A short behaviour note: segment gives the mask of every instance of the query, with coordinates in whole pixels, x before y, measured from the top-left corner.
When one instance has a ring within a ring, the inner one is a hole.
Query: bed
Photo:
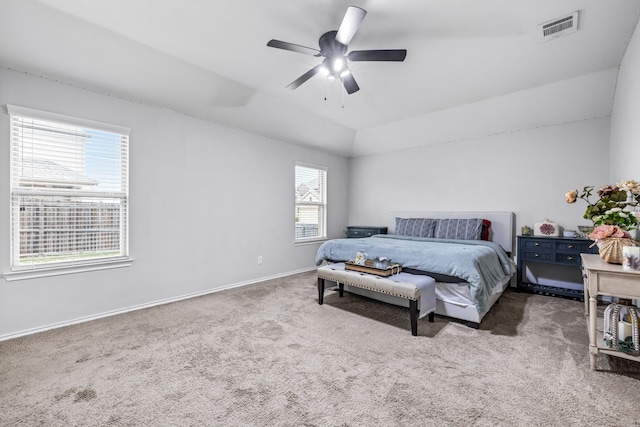
[[[334,239],[323,243],[317,251],[316,265],[353,260],[356,251],[365,251],[371,259],[382,256],[402,265],[404,271],[433,277],[436,281],[436,314],[458,319],[477,329],[483,318],[513,281],[516,266],[511,259],[515,236],[514,214],[510,212],[391,212],[388,216],[388,234],[356,239]],[[357,288],[346,286],[344,290],[389,303],[405,306],[407,301]]]

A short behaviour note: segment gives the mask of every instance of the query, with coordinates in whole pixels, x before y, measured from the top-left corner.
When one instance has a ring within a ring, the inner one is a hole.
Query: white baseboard
[[[0,341],[4,341],[20,337],[34,334],[50,330],[77,324],[139,310],[206,295],[226,290],[258,283],[274,279],[285,277],[316,270],[316,267],[283,273],[271,276],[263,277],[248,281],[233,284],[221,287],[164,299],[142,304],[83,317],[30,329],[20,331],[8,334],[0,335]]]

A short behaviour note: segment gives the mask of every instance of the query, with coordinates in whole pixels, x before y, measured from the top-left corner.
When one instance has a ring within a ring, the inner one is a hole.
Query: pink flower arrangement
[[[596,241],[607,238],[630,238],[631,236],[629,232],[620,228],[620,227],[613,225],[598,225],[588,236],[589,238]]]

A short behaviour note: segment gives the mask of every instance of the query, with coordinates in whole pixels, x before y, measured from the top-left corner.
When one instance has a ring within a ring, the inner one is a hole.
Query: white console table
[[[585,315],[588,320],[590,363],[592,369],[596,368],[597,355],[601,353],[636,361],[640,361],[640,356],[635,356],[607,347],[603,337],[603,319],[598,319],[597,301],[598,295],[605,295],[628,299],[640,299],[640,271],[623,270],[621,265],[605,263],[598,255],[581,253],[584,282]]]

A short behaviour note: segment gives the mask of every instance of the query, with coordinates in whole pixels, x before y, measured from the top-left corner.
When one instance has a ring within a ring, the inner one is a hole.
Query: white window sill
[[[294,243],[296,245],[306,245],[317,244],[322,243],[330,239],[326,238],[310,238],[312,239],[304,240],[295,240]]]
[[[3,276],[7,282],[21,280],[40,278],[54,276],[85,272],[126,267],[132,266],[133,261],[130,257],[125,259],[121,259],[104,261],[81,264],[52,267],[38,268],[18,270],[4,273]]]

